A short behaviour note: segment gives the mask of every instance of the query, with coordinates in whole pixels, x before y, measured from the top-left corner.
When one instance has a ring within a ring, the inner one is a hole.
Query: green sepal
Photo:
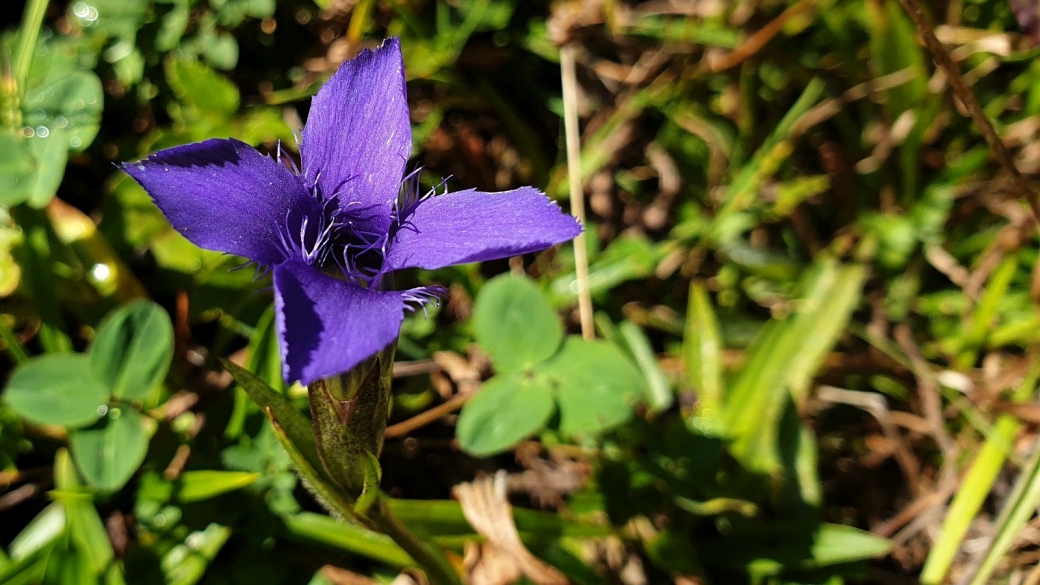
[[[361,516],[355,512],[356,503],[351,501],[335,485],[330,482],[325,474],[313,467],[288,436],[284,428],[270,409],[266,407],[265,411],[271,423],[276,437],[284,447],[299,475],[316,499],[330,511],[342,517],[367,525],[367,521]]]
[[[371,453],[366,453],[367,457],[364,459],[365,465],[365,481],[362,493],[358,497],[354,507],[356,513],[360,515],[365,515],[377,501],[380,495],[379,486],[381,479],[381,469],[378,459]]]
[[[381,450],[388,416],[395,342],[348,372],[333,378],[319,380],[308,387],[312,422],[318,456],[331,480],[355,500],[372,488],[368,486],[370,458],[376,458]]]

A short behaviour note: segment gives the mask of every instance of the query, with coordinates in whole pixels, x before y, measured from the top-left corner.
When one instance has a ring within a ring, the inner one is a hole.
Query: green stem
[[[24,90],[36,44],[48,5],[48,0],[29,0],[24,12],[19,34],[19,39],[14,62],[14,77],[18,87],[19,97]]]
[[[22,346],[21,343],[13,331],[1,317],[0,320],[0,337],[5,343],[5,348],[10,357],[18,364],[23,364],[29,361],[29,357]]]
[[[368,518],[379,531],[391,537],[401,548],[405,550],[426,573],[431,583],[438,585],[462,585],[459,576],[443,554],[418,539],[388,508],[383,497],[379,496],[377,501],[368,512]]]
[[[352,46],[357,46],[361,39],[364,30],[364,26],[369,19],[372,8],[374,4],[374,0],[360,0],[354,7],[348,27],[347,38]]]

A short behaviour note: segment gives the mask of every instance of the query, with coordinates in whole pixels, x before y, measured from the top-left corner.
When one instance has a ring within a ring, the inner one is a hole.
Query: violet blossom
[[[346,372],[395,341],[406,309],[415,309],[443,292],[439,286],[400,291],[388,290],[392,271],[409,268],[435,269],[457,264],[497,259],[537,251],[576,237],[582,227],[537,189],[525,187],[502,193],[485,193],[474,190],[420,195],[416,173],[405,177],[404,172],[412,145],[403,63],[398,40],[393,37],[373,52],[366,50],[341,66],[314,98],[300,142],[301,168],[297,169],[280,156],[276,160],[235,139],[215,139],[166,149],[121,167],[144,187],[175,229],[199,247],[242,256],[273,273],[276,320],[285,380],[308,384]]]

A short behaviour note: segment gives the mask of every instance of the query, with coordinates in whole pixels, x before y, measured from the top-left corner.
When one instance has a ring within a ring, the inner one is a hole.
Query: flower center
[[[420,182],[421,168],[417,168],[403,179],[398,197],[390,210],[382,205],[351,202],[343,203],[342,185],[331,194],[322,193],[316,184],[311,187],[312,199],[302,208],[290,209],[278,234],[285,259],[297,259],[329,275],[349,281],[366,288],[383,289],[393,268],[385,263],[387,247],[399,229],[407,229],[409,218],[422,201],[436,195],[437,187],[424,191]],[[404,301],[414,309],[431,301],[444,293],[440,287],[430,287],[428,291],[408,291]],[[278,160],[299,177],[299,172],[291,160],[280,156]],[[443,187],[446,178],[438,187]]]

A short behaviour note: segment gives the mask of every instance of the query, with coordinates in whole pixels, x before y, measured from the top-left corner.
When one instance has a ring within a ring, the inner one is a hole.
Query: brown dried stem
[[[385,438],[395,438],[404,436],[453,412],[459,409],[472,397],[473,393],[457,394],[445,402],[406,420],[388,427],[385,432]]]
[[[756,54],[783,29],[784,25],[791,19],[812,7],[816,0],[803,0],[791,6],[761,29],[752,35],[736,49],[722,57],[711,59],[708,68],[711,72],[719,72],[737,66]]]
[[[572,214],[585,226],[584,187],[581,172],[581,158],[580,135],[578,127],[577,96],[578,86],[576,76],[575,49],[571,44],[561,48],[560,52],[564,109],[566,154]],[[586,238],[584,232],[576,237],[574,241],[575,267],[578,286],[579,311],[582,335],[586,340],[594,338],[594,322],[588,268],[588,261],[585,244]]]
[[[918,0],[899,0],[915,25],[926,47],[949,80],[951,88],[956,96],[964,105],[968,113],[988,144],[992,155],[1010,176],[1016,196],[1026,199],[1036,221],[1040,224],[1040,204],[1033,195],[1032,191],[1016,167],[1012,157],[983,110],[977,98],[964,81],[954,60],[935,35],[932,25],[926,17]]]

